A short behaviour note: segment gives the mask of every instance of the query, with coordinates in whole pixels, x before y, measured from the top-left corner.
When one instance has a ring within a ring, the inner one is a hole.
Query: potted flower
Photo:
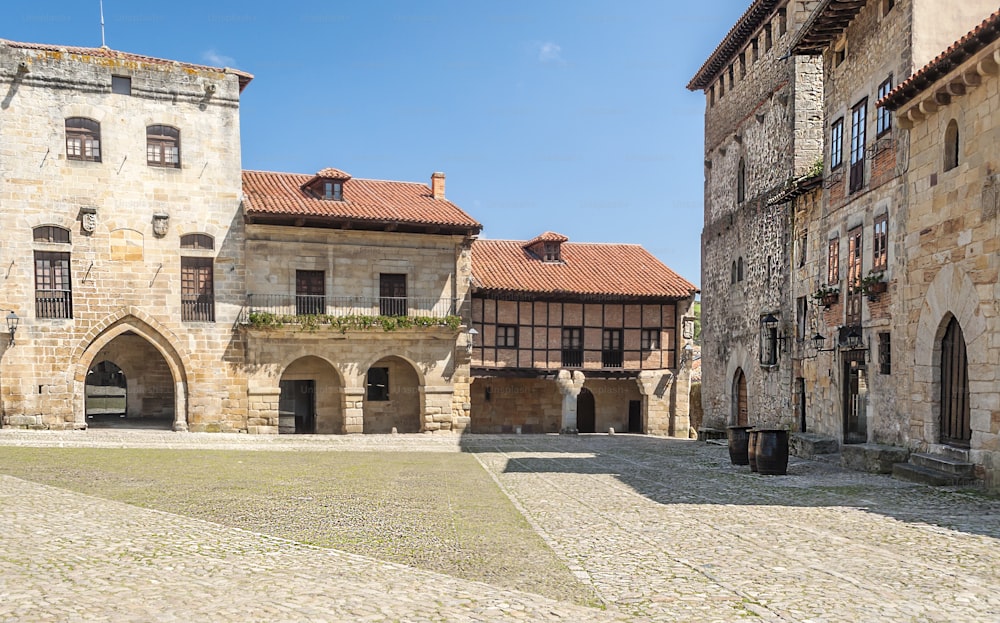
[[[821,286],[812,296],[827,308],[839,301],[839,297],[840,291],[838,287],[827,287]]]
[[[870,300],[874,300],[880,294],[886,292],[887,288],[887,283],[884,279],[884,271],[871,270],[867,276],[861,279],[859,285],[862,292],[869,296]]]

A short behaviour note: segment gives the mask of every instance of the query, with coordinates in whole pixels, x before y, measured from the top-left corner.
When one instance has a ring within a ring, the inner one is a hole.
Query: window
[[[886,332],[881,332],[877,334],[878,336],[878,359],[879,373],[885,375],[891,374],[891,340],[890,333]]]
[[[742,257],[739,257],[737,263],[737,281],[741,283],[744,279],[744,261]]]
[[[655,351],[660,349],[660,329],[642,329],[641,336],[641,350],[648,352]]]
[[[786,9],[783,8],[778,11],[777,15],[778,19],[778,24],[779,36],[786,34],[787,30],[787,20]]]
[[[886,16],[895,6],[895,0],[882,0],[882,17]]]
[[[581,367],[583,364],[583,341],[582,339],[583,329],[576,327],[568,327],[562,329],[562,365],[565,367]]]
[[[194,234],[182,235],[180,239],[180,245],[182,249],[213,250],[214,248],[214,241],[212,237],[206,234]]]
[[[325,272],[317,270],[296,270],[296,315],[320,315],[326,313],[325,300]]]
[[[35,314],[37,318],[67,319],[72,318],[72,289],[70,275],[70,252],[50,252],[34,251],[35,271]]]
[[[384,273],[380,275],[380,314],[384,316],[407,316],[408,312],[406,285],[406,274],[386,274]]]
[[[842,164],[843,144],[843,117],[833,122],[831,127],[830,156],[830,164],[831,170],[835,169]]]
[[[757,62],[759,59],[759,42],[758,38],[754,38],[751,42],[751,56],[752,62]]]
[[[33,228],[33,239],[35,242],[52,243],[61,243],[66,244],[70,243],[70,233],[68,229],[56,226],[41,226]]]
[[[763,27],[764,45],[765,51],[769,51],[772,47],[772,26],[770,22]]]
[[[846,52],[847,42],[846,38],[841,38],[836,44],[835,42],[832,52],[832,63],[833,67],[839,67],[846,59]]]
[[[131,78],[126,76],[112,76],[112,93],[126,95],[131,95]]]
[[[518,344],[518,327],[515,325],[498,325],[496,328],[496,346],[500,348],[517,348]]]
[[[729,85],[730,89],[734,88],[735,82],[735,70],[734,65],[730,65],[728,69]]]
[[[948,124],[945,134],[944,143],[944,165],[943,170],[948,171],[958,166],[959,160],[959,132],[956,120],[952,119]]]
[[[808,229],[804,229],[800,234],[798,239],[797,258],[797,264],[800,268],[805,266],[807,255]]]
[[[887,268],[887,214],[882,214],[875,217],[873,232],[873,248],[872,271],[885,271]]]
[[[623,366],[623,354],[622,345],[623,329],[605,329],[603,333],[602,362],[602,366],[606,368],[619,368]]]
[[[877,137],[880,137],[891,130],[891,111],[883,106],[879,106],[877,110],[877,116],[876,121]],[[878,86],[878,100],[880,101],[890,93],[892,89],[892,74]]]
[[[368,370],[366,386],[367,386],[367,399],[370,401],[387,401],[390,399],[389,390],[389,369],[386,367],[373,367]]]
[[[732,263],[731,270],[731,284],[733,284],[737,283],[737,264],[735,261]]]
[[[745,161],[742,157],[738,162],[737,177],[737,202],[742,203],[745,199],[745,188],[746,184],[745,175]]]
[[[715,96],[715,86],[713,83],[708,90],[709,102],[709,106],[714,106],[716,97]]]
[[[846,317],[846,324],[851,325],[858,325],[861,321],[861,302],[862,254],[863,228],[859,226],[848,232],[848,287]]]
[[[197,322],[214,322],[214,294],[213,257],[181,257],[181,291],[182,321]]]
[[[724,97],[726,89],[725,88],[725,81],[724,77],[720,77],[718,84],[719,91],[719,95],[720,101]]]
[[[97,162],[101,162],[100,143],[100,126],[98,122],[91,119],[80,117],[72,117],[65,120],[66,144],[67,159]]]
[[[808,310],[808,297],[804,296],[801,296],[796,299],[796,339],[800,341],[804,340],[807,336]]]
[[[544,242],[543,247],[543,259],[547,262],[557,262],[561,260],[561,256],[560,243],[556,242]]]
[[[760,364],[763,366],[776,366],[778,362],[777,336],[778,338],[778,322],[774,317],[769,315],[761,318],[760,349]]]
[[[864,184],[865,155],[866,141],[866,129],[867,97],[852,108],[852,126],[850,164],[850,192],[855,192],[863,188]]]
[[[745,78],[747,69],[746,52],[741,52],[738,58],[739,66],[739,75],[740,79]]]
[[[834,238],[829,241],[828,246],[828,266],[827,285],[835,285],[839,283],[839,238]]]
[[[328,181],[324,183],[324,199],[329,200],[341,201],[343,198],[342,192],[343,188],[342,182],[334,182]]]
[[[151,166],[174,168],[180,168],[180,148],[179,129],[164,125],[152,125],[147,127],[147,164]]]

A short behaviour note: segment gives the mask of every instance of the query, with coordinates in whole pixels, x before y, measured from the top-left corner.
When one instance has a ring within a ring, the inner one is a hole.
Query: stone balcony
[[[336,296],[311,295],[249,294],[239,317],[239,324],[255,328],[276,328],[287,325],[295,326],[325,324],[358,329],[375,328],[390,323],[396,326],[448,326],[456,329],[463,323],[458,313],[461,300],[448,298]]]

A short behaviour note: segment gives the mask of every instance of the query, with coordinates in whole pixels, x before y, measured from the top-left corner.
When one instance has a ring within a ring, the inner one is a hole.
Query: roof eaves
[[[850,23],[865,6],[868,0],[823,0],[815,9],[798,33],[790,48],[790,54],[815,56],[820,54],[841,35]]]
[[[755,0],[727,34],[691,80],[686,88],[693,91],[706,89],[718,74],[724,69],[728,62],[744,44],[751,34],[757,30],[764,22],[766,18],[783,0]]]

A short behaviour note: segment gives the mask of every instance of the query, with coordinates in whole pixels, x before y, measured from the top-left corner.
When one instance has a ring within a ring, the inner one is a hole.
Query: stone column
[[[577,421],[577,399],[585,381],[585,377],[581,371],[559,370],[556,380],[557,386],[562,396],[562,424],[560,432],[574,434],[578,432]]]
[[[180,381],[175,384],[175,404],[173,431],[178,432],[188,432],[187,421],[186,384]]]
[[[443,386],[426,386],[421,388],[423,411],[423,432],[450,431],[454,429],[454,418],[452,407],[453,390],[452,386],[445,385]]]
[[[639,391],[642,396],[642,410],[645,427],[645,433],[650,435],[669,436],[671,432],[672,417],[670,399],[670,384],[673,377],[672,373],[668,371],[644,371],[639,373],[636,380]],[[688,432],[685,427],[685,437]]]

